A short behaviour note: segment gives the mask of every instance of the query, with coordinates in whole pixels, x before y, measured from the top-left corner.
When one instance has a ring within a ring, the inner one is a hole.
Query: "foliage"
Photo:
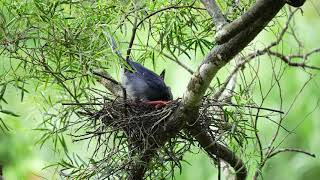
[[[101,97],[93,92],[99,92],[92,70],[97,69],[104,69],[110,72],[114,72],[119,62],[110,45],[108,34],[112,35],[119,44],[119,48],[124,54],[141,63],[147,61],[152,63],[154,69],[163,60],[175,62],[180,65],[191,60],[194,61],[203,56],[216,45],[213,39],[216,31],[211,18],[200,2],[191,0],[181,1],[98,1],[33,0],[21,1],[7,0],[0,2],[0,55],[4,58],[0,63],[3,68],[0,72],[0,103],[7,104],[6,91],[9,87],[20,91],[20,97],[23,102],[26,93],[37,91],[42,92],[54,89],[54,93],[43,93],[42,98],[44,102],[42,104],[43,120],[36,129],[41,132],[41,137],[38,141],[41,147],[50,140],[53,144],[55,149],[63,148],[66,158],[57,163],[62,169],[61,175],[85,178],[108,175],[117,168],[118,164],[99,166],[106,162],[106,158],[111,158],[116,162],[126,154],[126,150],[115,156],[106,156],[102,150],[97,156],[96,148],[87,148],[94,152],[90,158],[84,158],[69,150],[69,134],[74,142],[84,135],[90,135],[101,127],[80,115],[79,112],[88,108],[80,103],[92,103]],[[275,71],[271,75],[272,81],[270,89],[262,89],[257,71],[259,64],[254,64],[242,70],[241,84],[234,96],[235,103],[230,107],[228,103],[218,104],[219,110],[212,106],[204,107],[202,111],[212,111],[210,115],[212,128],[217,128],[215,136],[222,136],[218,140],[232,147],[234,151],[241,152],[246,159],[254,157],[257,153],[262,156],[263,150],[257,131],[258,118],[275,121],[282,118],[282,109],[278,111],[271,109],[262,109],[264,100],[278,85],[285,69],[282,63],[273,63]],[[254,2],[253,0],[243,1],[238,4],[232,0],[218,2],[229,22],[233,21],[245,12]],[[150,177],[159,176],[162,172],[162,177],[166,177],[168,172],[176,167],[181,167],[177,160],[168,159],[166,152],[162,152],[164,155],[157,158],[163,160],[163,166],[158,166]],[[84,138],[90,146],[91,140],[97,147],[104,145],[107,151],[112,154],[112,149],[108,149],[111,143],[101,141],[101,136]],[[184,153],[190,150],[191,144],[184,142],[186,146],[175,144],[171,147],[181,161]],[[253,97],[256,87],[260,87],[262,101],[259,105]],[[14,116],[18,116],[14,111],[0,107],[0,113]],[[3,132],[9,129],[0,117],[0,126]],[[224,86],[217,78],[214,89]],[[227,121],[224,127],[219,127],[221,118]],[[208,97],[208,104],[217,103]],[[271,113],[259,115],[264,110]],[[71,107],[65,103],[76,103]],[[255,147],[259,147],[259,152],[255,151]],[[95,104],[89,106],[97,108]],[[175,142],[183,140],[177,138]],[[154,165],[161,165],[160,161]],[[183,153],[178,154],[182,148]],[[101,170],[106,169],[106,174]],[[259,163],[265,163],[263,159]]]

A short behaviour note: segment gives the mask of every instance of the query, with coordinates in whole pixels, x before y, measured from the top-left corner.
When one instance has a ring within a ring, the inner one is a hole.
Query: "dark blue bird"
[[[164,77],[165,71],[162,72],[160,76],[138,63],[134,62],[128,58],[126,59],[123,58],[120,52],[117,48],[116,44],[113,38],[110,35],[111,46],[113,50],[119,56],[121,60],[125,61],[129,68],[123,67],[122,74],[121,83],[123,87],[124,87],[126,91],[127,97],[135,101],[141,101],[152,105],[159,106],[167,104],[168,102],[172,100],[172,95],[170,87],[166,86],[164,81]]]
[[[128,65],[131,67],[133,71],[126,69],[125,68],[122,74],[122,86],[124,87],[129,98],[139,101],[168,101],[172,100],[172,95],[170,87],[166,86],[164,79],[164,72],[160,76],[150,70],[139,64],[130,60],[127,60]]]

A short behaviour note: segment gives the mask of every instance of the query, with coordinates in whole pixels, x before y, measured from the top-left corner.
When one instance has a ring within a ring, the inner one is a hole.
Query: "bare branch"
[[[317,48],[309,52],[305,55],[303,57],[304,59],[308,59],[309,56],[315,53],[320,52],[320,48]]]
[[[134,40],[136,36],[137,27],[138,17],[138,16],[136,12],[135,17],[132,30],[131,38],[129,42],[129,44],[126,55],[126,62],[127,62],[130,56],[131,51],[133,44]]]
[[[280,59],[288,65],[291,66],[295,67],[299,67],[313,69],[320,70],[320,67],[313,66],[307,65],[303,62],[299,63],[300,62],[293,62],[291,61],[292,57],[290,56],[286,56],[280,53],[270,50],[268,52],[269,56],[270,55],[278,57]],[[295,57],[297,57],[296,55]]]
[[[227,43],[220,45],[216,46],[207,56],[194,74],[190,81],[188,85],[187,90],[184,94],[182,102],[187,106],[193,107],[199,105],[203,96],[209,85],[211,81],[220,68],[221,68],[227,63],[238,53],[252,41],[260,31],[262,31],[267,24],[278,12],[284,5],[284,2],[271,0],[265,0],[263,1],[257,1],[256,5],[251,8],[250,12],[255,11],[262,11],[264,14],[257,14],[261,16],[255,17],[256,21],[248,28],[242,31]]]
[[[4,179],[3,178],[2,175],[3,177],[3,171],[2,164],[0,164],[0,180]]]
[[[207,11],[212,18],[213,21],[218,31],[219,30],[227,23],[227,22],[224,17],[222,13],[215,0],[201,0],[201,1],[205,7]]]
[[[225,83],[226,85],[226,87],[219,98],[218,97],[218,101],[231,102],[231,99],[233,95],[234,90],[236,85],[237,79],[237,73],[236,73],[232,75],[229,80]]]
[[[228,163],[222,160],[221,163],[221,168],[225,177],[226,180],[236,180],[236,177],[234,173],[231,168],[232,168]]]
[[[245,167],[243,172],[240,171],[245,166],[242,163],[240,167],[237,164],[239,159],[235,157],[234,153],[230,152],[234,157],[230,159],[225,159],[231,156],[226,155],[229,150],[228,149],[220,150],[225,147],[219,147],[209,135],[197,129],[197,126],[201,126],[194,119],[183,114],[186,114],[191,111],[195,111],[199,106],[203,96],[208,88],[211,81],[218,71],[254,39],[274,17],[285,4],[283,1],[266,0],[262,1],[259,1],[241,17],[245,19],[244,23],[241,18],[237,23],[241,23],[238,28],[235,24],[236,29],[233,33],[228,42],[216,46],[206,57],[193,75],[187,87],[187,89],[183,96],[182,100],[182,120],[187,120],[189,124],[193,124],[194,125],[188,128],[191,133],[208,153],[213,154],[229,163],[237,172],[237,179],[245,179],[246,175]],[[250,23],[250,27],[247,26],[249,21]],[[242,61],[243,65],[246,61]],[[217,149],[220,149],[217,153]],[[237,162],[234,162],[236,158]],[[239,69],[241,66],[240,62]],[[220,153],[225,152],[226,154]]]
[[[180,66],[191,74],[195,73],[194,72],[192,69],[182,62],[181,62],[177,56],[174,55],[176,54],[170,53],[172,54],[165,53],[164,50],[162,50],[156,47],[154,47],[147,45],[134,44],[135,46],[139,46],[147,48],[149,48],[154,51],[157,51],[159,54],[159,56],[163,56],[163,57],[168,59],[172,61],[173,62],[174,62]],[[137,49],[140,50],[142,49]]]
[[[220,44],[224,43],[228,41],[232,38],[239,33],[243,31],[250,26],[255,22],[259,21],[259,18],[264,16],[265,15],[265,11],[264,10],[270,9],[267,2],[266,4],[263,0],[256,2],[256,4],[244,14],[233,22],[226,25],[219,31],[217,33],[215,37],[217,43]],[[283,0],[279,0],[277,3],[284,5],[285,2]]]
[[[193,135],[203,148],[209,155],[213,155],[220,159],[224,160],[225,161],[232,166],[236,173],[237,180],[245,180],[245,179],[247,175],[247,171],[244,164],[242,160],[238,157],[230,150],[224,146],[216,142],[208,133],[201,130],[201,127],[190,126],[188,129],[191,134]]]
[[[159,51],[161,55],[162,55],[170,60],[174,62],[180,66],[191,74],[192,74],[195,72],[192,70],[186,65],[179,60],[176,56],[172,57],[169,55],[163,52]],[[174,55],[173,53],[172,55]]]
[[[180,5],[179,7],[179,2],[178,4],[171,6],[166,7],[153,12],[149,14],[141,20],[138,22],[137,27],[137,28],[141,25],[142,25],[144,21],[155,15],[164,11],[170,10],[173,9],[180,9],[187,8],[199,10],[205,10],[204,8],[196,7],[193,6],[193,4],[189,5]]]
[[[312,153],[299,149],[289,148],[285,148],[283,149],[277,149],[279,150],[272,152],[274,153],[269,154],[267,158],[271,158],[276,155],[280,153],[287,152],[295,152],[304,154],[314,158],[316,158],[316,155]]]
[[[237,78],[237,74],[240,68],[241,69],[243,67],[246,62],[247,61],[240,59],[242,60],[237,61],[237,65],[235,66],[233,70],[232,70],[220,89],[215,93],[213,97],[214,99],[219,101],[224,100],[228,102],[230,102],[236,82]]]
[[[262,168],[269,159],[279,154],[284,152],[288,152],[301,153],[307,155],[311,157],[316,158],[316,155],[312,153],[299,149],[291,148],[282,148],[284,149],[279,149],[275,151],[270,151],[270,155],[269,153],[264,160],[259,166],[259,167],[255,173],[253,179],[256,180],[260,174]]]
[[[320,52],[320,48],[315,48],[317,49],[314,49],[307,53],[303,55],[293,55],[295,54],[289,55],[290,60],[291,59],[298,58],[303,58],[301,59],[307,60],[309,57],[310,56],[316,53]]]
[[[92,73],[97,76],[99,77],[99,82],[114,95],[120,97],[124,96],[123,95],[123,88],[120,83],[115,80],[106,72],[102,70],[94,70]]]

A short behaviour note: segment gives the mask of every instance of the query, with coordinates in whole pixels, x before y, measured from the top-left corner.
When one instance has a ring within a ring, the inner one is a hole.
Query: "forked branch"
[[[224,17],[222,13],[215,0],[201,0],[201,1],[207,10],[207,11],[210,15],[211,16],[213,21],[215,25],[217,30],[219,31],[227,22]]]

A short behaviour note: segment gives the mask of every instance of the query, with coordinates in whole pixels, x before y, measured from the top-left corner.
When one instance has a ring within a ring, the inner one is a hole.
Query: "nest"
[[[121,99],[114,99],[109,96],[104,96],[93,101],[95,106],[85,107],[86,110],[79,113],[90,121],[80,128],[86,127],[86,133],[79,135],[73,135],[79,140],[95,139],[96,146],[91,159],[95,163],[89,163],[88,168],[77,172],[77,178],[87,178],[100,173],[99,178],[118,178],[123,179],[143,173],[145,178],[149,177],[150,179],[159,178],[173,177],[176,170],[181,170],[181,164],[184,154],[191,151],[190,148],[195,143],[193,137],[184,131],[181,131],[182,127],[174,117],[175,113],[179,107],[180,99],[174,101],[162,108],[158,108],[142,103]],[[230,123],[225,121],[225,111],[215,102],[209,98],[205,98],[201,106],[198,121],[200,121],[203,130],[209,132],[215,137],[226,135],[230,132],[241,141],[241,129],[234,128]]]
[[[142,150],[146,150],[152,146],[160,146],[161,142],[160,140],[171,134],[176,132],[170,132],[171,128],[166,128],[171,124],[169,121],[171,117],[179,105],[179,100],[172,102],[166,106],[162,108],[158,108],[154,106],[146,104],[142,102],[135,102],[128,100],[119,99],[115,100],[104,98],[105,100],[103,108],[95,113],[90,115],[93,119],[103,122],[104,128],[111,130],[112,133],[119,132],[123,132],[126,138],[129,143],[128,145],[134,147],[138,147]]]

